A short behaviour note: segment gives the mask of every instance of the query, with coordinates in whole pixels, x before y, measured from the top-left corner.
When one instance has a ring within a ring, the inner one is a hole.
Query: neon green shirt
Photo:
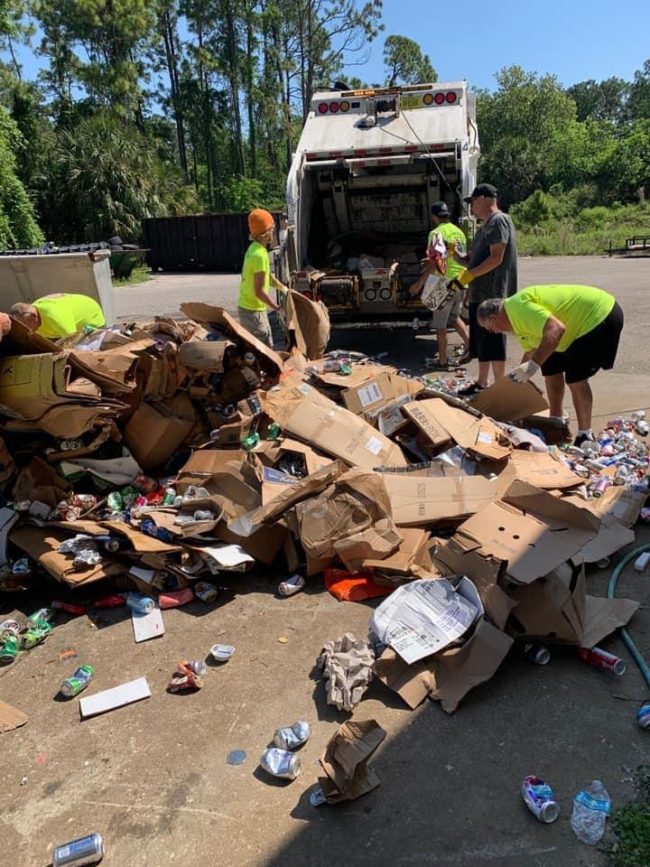
[[[461,229],[450,222],[446,222],[440,224],[429,233],[428,240],[428,245],[432,244],[434,235],[437,234],[441,236],[446,245],[451,241],[456,242],[457,248],[461,254],[464,253],[466,246],[466,239],[465,235]],[[446,280],[451,280],[458,276],[466,267],[457,263],[452,256],[448,256],[447,261],[447,267],[444,276]]]
[[[540,345],[545,324],[551,314],[562,322],[566,329],[555,351],[563,352],[576,340],[591,331],[604,321],[614,306],[616,299],[610,294],[598,288],[578,285],[549,284],[527,287],[504,301],[504,308],[514,333],[525,351],[532,351]]]
[[[40,317],[41,323],[35,332],[47,338],[59,338],[78,333],[84,330],[86,326],[94,328],[102,327],[106,324],[104,315],[101,307],[95,300],[85,295],[77,294],[54,294],[37,299],[32,302]]]
[[[270,264],[268,252],[265,247],[256,241],[253,241],[248,248],[245,255],[242,270],[238,306],[244,309],[258,312],[268,310],[267,305],[256,296],[254,284],[254,274],[264,272],[265,276],[263,289],[268,293],[270,281]]]

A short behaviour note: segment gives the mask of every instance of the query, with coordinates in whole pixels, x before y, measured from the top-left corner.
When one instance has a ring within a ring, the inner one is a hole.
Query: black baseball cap
[[[438,201],[433,203],[431,207],[431,214],[440,217],[449,216],[449,211],[447,206],[444,201]]]
[[[492,185],[488,183],[481,183],[476,186],[469,197],[464,198],[464,202],[470,202],[474,199],[483,196],[491,198],[497,198],[497,189]]]

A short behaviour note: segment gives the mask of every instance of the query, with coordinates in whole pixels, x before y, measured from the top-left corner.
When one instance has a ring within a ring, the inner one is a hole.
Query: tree
[[[629,95],[627,107],[628,115],[631,120],[648,120],[650,117],[650,58],[644,62],[643,70],[638,70],[635,74],[634,80],[629,88]]]
[[[35,247],[43,242],[43,235],[36,221],[33,205],[22,183],[16,173],[16,162],[15,153],[23,144],[21,135],[16,124],[5,109],[0,108],[0,249]]]
[[[608,121],[617,124],[624,119],[629,88],[629,84],[621,78],[612,77],[601,82],[590,80],[580,82],[568,88],[567,92],[576,103],[577,113],[577,120],[582,121],[589,119],[600,121]]]
[[[386,86],[393,87],[399,84],[411,84],[431,82],[437,81],[437,74],[432,65],[428,55],[423,54],[418,43],[406,37],[397,35],[392,35],[387,37],[384,44],[383,57],[387,70]]]

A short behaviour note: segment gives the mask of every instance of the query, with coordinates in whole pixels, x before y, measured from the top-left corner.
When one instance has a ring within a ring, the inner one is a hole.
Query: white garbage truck
[[[420,273],[430,225],[430,207],[436,201],[446,201],[453,221],[469,230],[471,221],[463,200],[474,188],[480,150],[475,115],[475,97],[465,82],[435,83],[388,88],[316,92],[292,162],[287,183],[287,230],[283,245],[285,274],[293,288],[325,303],[332,314],[343,314],[346,318],[388,316],[412,313],[422,305],[408,290]]]

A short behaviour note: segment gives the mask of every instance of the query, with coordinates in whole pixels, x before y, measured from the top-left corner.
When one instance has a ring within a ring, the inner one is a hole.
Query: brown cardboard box
[[[349,410],[357,415],[367,412],[387,404],[395,397],[394,388],[388,373],[383,373],[371,378],[361,384],[351,388],[344,389],[341,394],[344,406]]]
[[[627,624],[639,606],[638,602],[626,598],[606,599],[586,595],[584,565],[573,567],[569,564],[564,564],[528,586],[511,586],[510,592],[517,605],[510,617],[509,630],[515,637],[572,644],[591,648],[616,629]]]
[[[466,550],[474,550],[485,556],[508,562],[507,571],[509,577],[519,583],[528,584],[546,574],[578,553],[598,532],[600,521],[587,508],[581,508],[522,482],[515,481],[503,495],[501,499],[487,505],[458,527],[456,535]]]
[[[10,731],[22,726],[27,722],[28,716],[18,709],[0,700],[0,733]]]
[[[272,376],[278,376],[283,370],[283,361],[279,355],[251,334],[233,317],[222,308],[200,302],[187,302],[180,305],[180,309],[188,318],[200,323],[215,326],[223,330],[234,341],[240,340],[257,355],[263,368]]]
[[[407,473],[382,473],[391,502],[394,522],[399,526],[417,526],[426,527],[440,521],[455,520],[475,513],[500,496],[515,476],[507,467],[497,479],[491,479],[481,476],[462,476],[447,478],[430,478],[417,476]]]
[[[124,441],[135,459],[146,473],[152,472],[160,468],[183,444],[193,429],[193,422],[162,414],[151,404],[142,403],[130,419],[124,430]]]
[[[233,345],[230,341],[224,339],[219,341],[191,341],[181,344],[178,351],[178,360],[183,365],[197,370],[209,372],[222,372],[224,356],[227,349]]]
[[[416,528],[401,528],[400,533],[402,538],[396,551],[388,556],[381,559],[375,558],[371,555],[363,559],[359,566],[359,571],[375,570],[385,575],[412,576],[416,573],[412,571],[420,567],[426,569],[432,566],[427,554],[427,547],[430,537],[430,532]]]
[[[330,336],[330,324],[329,313],[326,306],[321,302],[312,301],[300,292],[291,291],[287,300],[287,317],[289,321],[289,329],[294,332],[296,345],[300,352],[308,359],[320,359],[325,354]]]
[[[490,418],[478,418],[437,398],[431,398],[404,405],[403,412],[416,423],[427,436],[436,450],[445,446],[452,440],[465,449],[481,457],[497,461],[508,458],[512,451],[512,446],[507,436]]]
[[[487,388],[477,394],[472,400],[472,406],[477,410],[492,418],[496,421],[508,422],[523,418],[548,409],[548,404],[542,393],[532,382],[522,383],[515,382],[508,376],[504,376]]]
[[[379,781],[374,773],[367,765],[368,761],[386,737],[386,732],[373,720],[350,720],[341,725],[328,743],[324,753],[319,760],[326,776],[319,778],[319,783],[328,803],[334,803],[356,799],[371,791],[379,785]]]
[[[305,441],[324,452],[345,461],[349,465],[370,468],[383,465],[396,466],[406,466],[407,462],[400,448],[373,428],[366,422],[322,395],[315,389],[304,383],[292,388],[285,388],[265,394],[262,405],[266,413],[283,427],[291,435]]]
[[[556,490],[576,487],[584,483],[583,479],[572,471],[557,457],[550,453],[534,452],[518,449],[512,451],[511,461],[519,480],[543,489]]]
[[[588,509],[601,518],[608,516],[619,522],[624,526],[630,528],[635,524],[646,499],[646,493],[633,491],[623,486],[610,486],[600,498],[591,498],[587,500],[575,494],[565,497],[567,501],[584,508]]]

